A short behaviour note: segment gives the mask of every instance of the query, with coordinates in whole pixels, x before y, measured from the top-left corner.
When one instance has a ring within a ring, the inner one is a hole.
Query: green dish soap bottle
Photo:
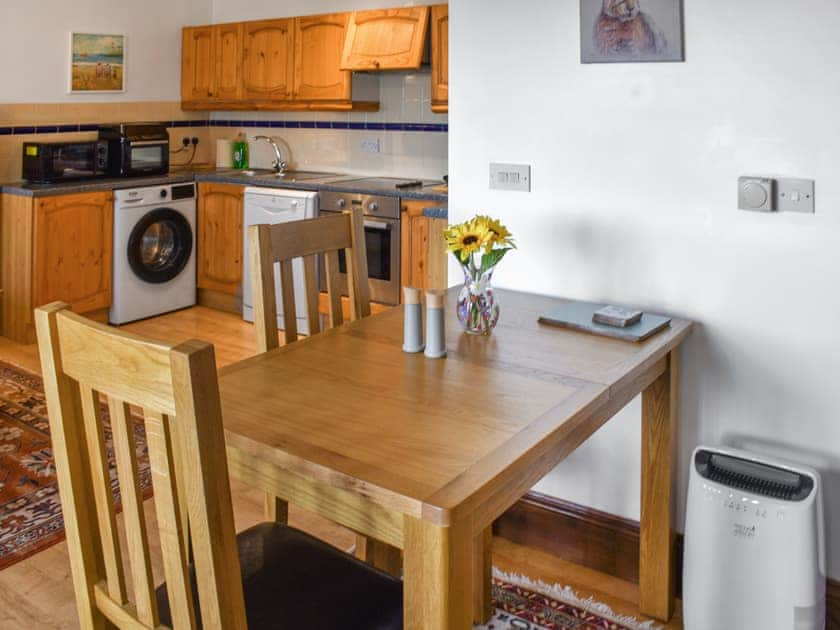
[[[249,166],[249,150],[246,136],[241,132],[236,138],[233,144],[233,167],[236,169],[247,169]]]

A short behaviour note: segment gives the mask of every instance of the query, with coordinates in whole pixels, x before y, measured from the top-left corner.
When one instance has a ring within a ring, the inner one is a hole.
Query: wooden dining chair
[[[402,628],[402,589],[399,581],[298,530],[276,523],[262,523],[236,536],[213,346],[193,340],[174,347],[123,332],[72,313],[66,304],[54,303],[34,311],[57,477],[80,624],[83,629],[125,628],[142,629],[349,628]],[[141,422],[144,426],[165,584],[154,588],[151,549],[157,548],[146,526],[140,478]],[[126,555],[118,537],[109,458],[113,449],[123,512]],[[103,413],[102,399],[107,397],[107,414]],[[127,573],[133,588],[129,595]]]
[[[322,255],[329,307],[328,327],[340,326],[344,320],[339,282],[339,251],[343,250],[345,256],[351,321],[371,315],[370,296],[363,219],[361,211],[353,210],[318,218],[271,225],[266,224],[252,225],[248,231],[253,293],[254,317],[259,353],[279,347],[275,279],[275,266],[279,267],[286,344],[296,342],[298,337],[292,261],[303,258],[304,286],[309,334],[318,334],[322,329],[319,308],[319,285],[317,275],[317,258]],[[401,557],[398,549],[359,534],[356,544],[357,557],[398,576],[401,570]],[[268,493],[265,498],[265,514],[268,521],[287,522],[288,504]]]
[[[275,265],[279,266],[280,284],[283,307],[285,343],[295,342],[298,338],[296,307],[293,276],[293,260],[299,258],[303,260],[305,299],[310,336],[318,333],[322,330],[319,308],[319,286],[317,274],[317,257],[323,256],[323,272],[326,278],[329,309],[329,327],[339,326],[344,321],[339,283],[339,251],[343,250],[345,254],[351,321],[371,314],[370,297],[363,219],[360,211],[345,211],[344,213],[317,218],[271,225],[266,224],[254,225],[249,228],[250,249],[254,312],[258,352],[266,352],[279,346],[278,334],[275,280]]]

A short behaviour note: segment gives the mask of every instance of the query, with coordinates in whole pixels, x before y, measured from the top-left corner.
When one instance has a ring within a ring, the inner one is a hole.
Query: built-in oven
[[[319,196],[320,214],[339,213],[352,208],[359,208],[363,213],[369,284],[372,301],[390,305],[397,305],[400,301],[400,204],[398,198],[354,193],[321,192]],[[343,250],[339,252],[340,286],[342,295],[348,295],[347,271],[345,256]],[[326,279],[322,273],[321,280],[321,290],[326,292]]]
[[[116,125],[102,125],[99,130],[99,139],[108,142],[109,174],[116,177],[144,176],[166,174],[169,169],[169,135],[166,126],[161,123],[123,123]]]

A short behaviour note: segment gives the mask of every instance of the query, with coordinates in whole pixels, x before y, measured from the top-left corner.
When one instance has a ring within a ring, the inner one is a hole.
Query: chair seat
[[[249,630],[310,628],[322,630],[394,630],[402,628],[402,582],[299,530],[277,523],[263,523],[242,532],[237,536],[246,612]],[[171,626],[171,617],[166,589],[164,583],[156,591],[161,623]],[[194,570],[191,571],[193,598],[198,609],[198,601]],[[200,614],[196,614],[198,627],[201,628]]]

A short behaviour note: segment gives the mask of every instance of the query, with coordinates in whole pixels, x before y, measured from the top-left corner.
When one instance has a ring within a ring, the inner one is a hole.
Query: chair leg
[[[402,578],[402,557],[400,549],[361,534],[356,534],[356,557],[369,564],[398,578]]]
[[[280,523],[284,524],[288,524],[288,503],[270,493],[265,493],[264,498],[264,513],[267,521]]]

